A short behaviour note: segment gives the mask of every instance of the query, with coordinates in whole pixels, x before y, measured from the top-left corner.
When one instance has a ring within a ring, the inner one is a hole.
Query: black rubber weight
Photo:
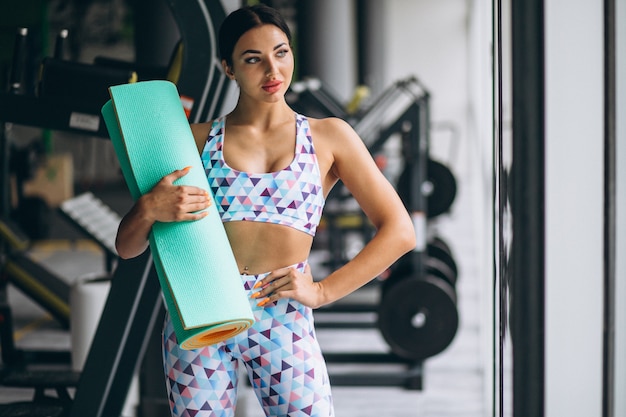
[[[459,318],[456,303],[456,295],[454,290],[449,284],[442,280],[431,276],[420,278],[408,278],[400,280],[388,289],[381,301],[378,312],[378,320],[379,330],[394,354],[407,359],[422,360],[433,356],[444,350],[452,341],[457,331]]]

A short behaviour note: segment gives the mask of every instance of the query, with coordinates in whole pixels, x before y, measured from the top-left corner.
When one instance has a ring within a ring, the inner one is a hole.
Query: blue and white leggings
[[[245,366],[251,384],[266,416],[285,417],[333,417],[334,413],[328,373],[315,333],[311,309],[293,300],[281,299],[275,303],[257,307],[257,300],[250,299],[256,322],[247,330],[223,342],[207,347],[194,350],[180,349],[168,314],[165,320],[163,335],[163,352],[164,368],[171,412],[173,417],[234,417],[237,396],[238,368],[240,362]],[[248,296],[255,283],[269,273],[255,275],[241,275]],[[293,266],[303,271],[305,262]]]

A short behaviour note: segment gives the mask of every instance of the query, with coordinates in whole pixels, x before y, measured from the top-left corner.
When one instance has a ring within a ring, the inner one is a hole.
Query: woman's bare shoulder
[[[190,124],[191,130],[197,147],[199,152],[201,152],[208,137],[213,121],[207,121],[209,122],[195,123]]]
[[[318,139],[321,141],[342,142],[354,140],[358,140],[358,137],[350,124],[344,120],[336,117],[328,117],[326,118],[308,118],[312,133],[314,139]]]
[[[312,129],[314,128],[322,132],[334,132],[338,130],[347,129],[352,129],[350,125],[346,121],[342,119],[337,117],[333,117],[317,118],[306,116]]]

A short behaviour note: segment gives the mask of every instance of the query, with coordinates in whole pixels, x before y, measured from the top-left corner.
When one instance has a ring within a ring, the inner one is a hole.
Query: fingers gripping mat
[[[254,319],[231,248],[214,201],[208,209],[209,214],[201,220],[189,222],[154,223],[149,238],[150,246],[167,307],[173,321],[178,341],[185,350],[205,346],[231,337],[250,327]],[[152,189],[162,177],[190,165],[189,173],[176,181],[176,185],[193,185],[207,190],[212,196],[193,136],[175,85],[168,81],[156,80],[109,87],[111,98],[102,108],[102,113],[126,182],[135,200]]]

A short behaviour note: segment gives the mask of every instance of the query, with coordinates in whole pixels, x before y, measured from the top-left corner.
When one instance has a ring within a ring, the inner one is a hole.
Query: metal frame
[[[615,370],[616,362],[615,358],[616,348],[615,338],[616,326],[616,293],[617,199],[616,191],[617,187],[617,127],[616,114],[617,110],[616,43],[616,0],[604,0],[604,139],[604,232],[604,254],[603,289],[604,304],[603,319],[604,323],[603,348],[603,388],[602,417],[615,417]]]
[[[545,174],[544,49],[544,0],[511,0],[512,34],[513,136],[513,164],[511,172],[513,231],[512,255],[513,259],[511,287],[511,325],[513,349],[513,411],[515,416],[543,416],[545,400],[545,337],[544,333],[545,323],[545,215],[544,210]]]
[[[179,80],[177,85],[179,93],[183,96],[192,100],[193,104],[189,117],[190,123],[203,122],[217,116],[220,110],[231,82],[223,73],[218,55],[217,35],[219,26],[226,16],[224,9],[220,1],[210,0],[168,0],[168,4],[176,21],[181,35],[183,47],[183,61]]]

